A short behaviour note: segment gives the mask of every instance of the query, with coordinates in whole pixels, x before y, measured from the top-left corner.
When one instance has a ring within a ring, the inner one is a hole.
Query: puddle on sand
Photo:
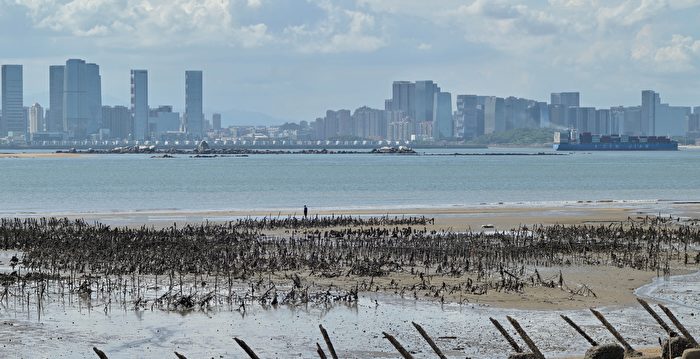
[[[94,358],[93,345],[106,352],[111,358],[174,357],[173,350],[194,358],[241,358],[246,356],[234,341],[234,336],[243,339],[263,358],[301,358],[316,357],[315,346],[323,341],[317,325],[324,324],[340,357],[373,358],[395,358],[397,354],[381,333],[385,331],[393,335],[419,358],[434,356],[432,352],[411,324],[411,320],[420,323],[449,357],[492,358],[506,356],[511,350],[489,321],[489,317],[497,318],[506,327],[506,315],[515,316],[549,358],[563,357],[584,352],[589,345],[558,316],[565,313],[584,328],[598,342],[612,342],[613,338],[587,310],[551,311],[516,310],[466,304],[462,305],[419,301],[383,294],[364,294],[356,307],[337,305],[331,308],[314,307],[266,309],[250,305],[244,316],[236,311],[199,312],[184,314],[154,310],[136,311],[113,310],[105,314],[101,309],[88,311],[85,307],[65,306],[57,302],[47,304],[39,318],[35,307],[23,312],[10,311],[0,304],[0,339],[4,356],[22,358]],[[691,275],[674,277],[669,281],[658,280],[637,290],[639,295],[666,302],[692,333],[700,333],[700,313],[699,300],[700,272]],[[633,346],[653,346],[664,333],[641,307],[600,309]]]

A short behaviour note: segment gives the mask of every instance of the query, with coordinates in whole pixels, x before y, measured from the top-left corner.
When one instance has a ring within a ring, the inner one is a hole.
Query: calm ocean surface
[[[588,200],[661,200],[700,201],[700,150],[682,150],[677,152],[615,152],[579,153],[563,156],[440,156],[352,155],[252,155],[246,158],[191,158],[181,155],[173,159],[154,159],[146,155],[95,155],[78,158],[58,158],[0,159],[0,216],[40,213],[239,210],[262,209],[299,209],[305,204],[314,209],[405,208],[476,206],[485,203],[547,204],[553,202]],[[537,149],[491,149],[487,150],[420,150],[427,153],[473,152],[539,152]]]

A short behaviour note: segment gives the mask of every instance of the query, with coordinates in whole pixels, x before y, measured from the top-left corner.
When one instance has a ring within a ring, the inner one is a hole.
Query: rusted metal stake
[[[670,310],[665,306],[661,304],[657,304],[661,309],[669,318],[678,329],[691,343],[695,347],[699,347],[698,343],[692,335],[688,331],[683,325]]]
[[[545,359],[544,356],[532,340],[525,331],[515,319],[507,315],[507,318],[511,324],[515,329],[528,346],[532,353],[539,359]]]
[[[637,300],[642,306],[655,320],[668,334],[672,333],[673,331],[662,318],[658,316],[658,315],[650,306],[645,300],[641,298],[637,298]]]
[[[590,346],[598,346],[598,343],[590,337],[587,333],[568,317],[564,315],[561,315],[562,319],[565,321],[572,327],[592,345]]]
[[[383,336],[389,341],[402,356],[405,359],[413,359],[413,357],[396,339],[391,335],[385,332],[382,332]]]
[[[412,322],[412,324],[417,330],[421,335],[428,343],[439,358],[443,359],[447,359],[446,357],[432,339],[422,327],[418,324],[414,322]]]
[[[639,353],[631,347],[631,346],[620,334],[606,319],[603,314],[599,312],[592,308],[589,309],[596,317],[606,328],[616,339],[617,341],[621,343],[627,353]]]
[[[99,349],[95,347],[93,347],[93,350],[100,359],[108,359],[107,355],[102,351]]]
[[[490,317],[489,319],[498,330],[501,334],[508,342],[516,353],[522,353],[523,351],[519,346],[517,343],[503,327],[496,319]]]
[[[326,330],[322,325],[319,325],[319,327],[325,342],[329,350],[330,354],[333,359],[338,359],[338,357],[335,351],[334,347]]]
[[[259,359],[259,358],[255,353],[243,340],[236,338],[233,339],[238,343],[238,344],[248,355],[251,359]]]
[[[321,359],[327,359],[327,357],[324,352],[322,348],[320,347],[319,343],[316,343],[317,347],[317,352],[320,358]]]

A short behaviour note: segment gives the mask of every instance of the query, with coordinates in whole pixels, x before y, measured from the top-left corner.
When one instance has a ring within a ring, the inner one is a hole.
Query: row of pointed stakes
[[[623,347],[626,356],[641,356],[642,354],[634,349],[612,325],[605,317],[602,313],[590,307],[592,313]],[[696,340],[685,327],[677,318],[672,311],[662,304],[658,304],[659,308],[664,312],[674,325],[695,349],[700,347]],[[512,325],[531,351],[533,357],[540,359],[544,359],[544,356],[532,340],[520,325],[514,318],[507,316],[508,320]],[[652,308],[644,299],[636,298],[643,308],[648,312],[670,337],[677,336],[675,332]],[[516,353],[523,353],[522,349],[497,320],[493,318],[489,318],[494,325],[510,345]],[[575,322],[565,315],[561,315],[562,319],[574,329],[579,334],[594,348],[600,345],[593,339],[579,326]]]
[[[626,356],[641,356],[607,320],[602,313],[590,307],[593,314],[624,348]],[[545,358],[535,343],[515,318],[507,315],[507,319],[525,343],[531,352],[528,357],[539,359]],[[663,311],[673,324],[694,347],[699,348],[699,344],[672,312],[664,305],[658,304],[659,308]],[[638,298],[640,304],[671,337],[677,335],[674,331],[651,307],[645,300]],[[488,318],[517,354],[523,354],[523,350],[516,341],[496,319]],[[412,324],[440,359],[448,359],[419,323],[412,322]],[[384,338],[388,340],[404,359],[414,359],[413,355],[401,345],[395,337],[383,331]],[[567,323],[593,347],[600,345],[593,339],[579,326],[567,316],[561,315],[562,319]],[[322,325],[318,325],[331,358],[338,359],[338,356],[326,329]],[[258,355],[242,339],[234,338],[236,342],[246,353],[252,359],[259,359]],[[321,359],[327,359],[328,357],[320,344],[316,343],[317,353]],[[94,346],[93,349],[100,359],[107,359],[106,354]],[[187,359],[182,353],[174,352],[178,359]]]

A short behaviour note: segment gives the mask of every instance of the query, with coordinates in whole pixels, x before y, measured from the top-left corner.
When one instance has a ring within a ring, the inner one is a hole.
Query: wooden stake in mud
[[[418,324],[414,322],[412,322],[412,324],[417,330],[421,335],[428,343],[440,359],[447,359],[446,357],[432,339],[422,327]]]
[[[698,342],[694,338],[682,324],[668,308],[661,304],[657,304],[662,310],[669,318],[678,329],[691,343],[695,347],[699,347]]]
[[[382,333],[386,339],[390,341],[390,342],[395,348],[402,356],[405,359],[413,359],[413,357],[396,339],[391,335],[385,332],[382,332]]]
[[[334,359],[338,359],[338,357],[336,353],[333,345],[325,328],[321,325],[319,325],[320,330],[328,348],[331,356]]]
[[[320,346],[318,342],[317,343],[317,352],[320,358],[321,359],[327,359],[327,357],[324,352],[322,348]]]
[[[259,358],[255,353],[243,340],[236,338],[233,339],[238,343],[238,344],[248,355],[251,359],[259,359]]]
[[[532,340],[520,325],[513,317],[507,316],[507,318],[511,324],[515,329],[528,346],[532,353],[539,359],[545,359],[544,356]]]
[[[508,342],[516,353],[522,353],[523,351],[516,342],[497,320],[491,317],[489,319],[498,330],[501,334]]]
[[[650,306],[645,300],[641,298],[637,298],[637,300],[642,306],[655,320],[668,334],[672,333],[673,331],[662,318],[661,319],[658,315]]]
[[[564,315],[561,315],[562,319],[565,321],[572,327],[592,345],[590,346],[598,346],[598,343],[590,337],[587,333],[568,317]]]
[[[631,347],[631,346],[620,334],[606,319],[603,314],[599,312],[592,308],[589,309],[594,315],[618,341],[625,349],[626,353],[639,353]]]
[[[108,359],[107,355],[102,351],[99,349],[95,347],[93,347],[93,350],[100,359]]]

